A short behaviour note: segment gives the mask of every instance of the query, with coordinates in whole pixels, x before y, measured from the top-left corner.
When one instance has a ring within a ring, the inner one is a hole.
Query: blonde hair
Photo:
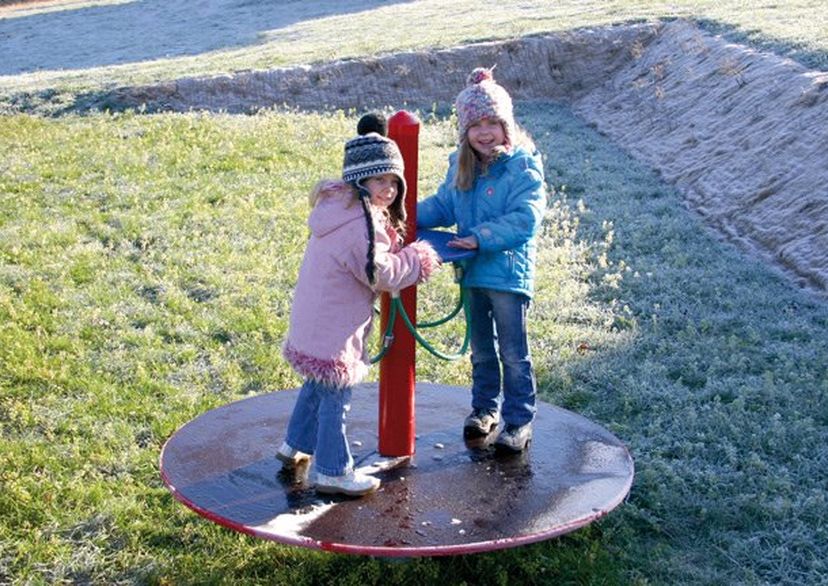
[[[329,189],[339,183],[340,181],[332,179],[323,179],[315,184],[308,196],[308,202],[310,207],[313,208],[317,205],[321,195],[325,190]],[[349,202],[348,207],[357,201],[358,196],[355,189],[352,188],[353,196],[353,200]]]
[[[472,188],[478,171],[485,172],[488,163],[481,160],[469,143],[467,133],[461,140],[458,148],[457,171],[455,178],[455,186],[461,191],[467,191]],[[515,125],[511,145],[501,145],[493,149],[495,155],[492,160],[516,147],[520,146],[531,152],[537,149],[530,136],[519,126]]]

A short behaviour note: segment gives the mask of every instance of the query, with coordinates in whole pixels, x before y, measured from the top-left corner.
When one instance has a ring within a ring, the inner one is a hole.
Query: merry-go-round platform
[[[284,471],[274,454],[283,437],[297,392],[280,391],[244,399],[207,412],[183,426],[166,443],[160,457],[161,477],[176,499],[207,519],[240,532],[278,542],[328,551],[389,557],[439,556],[488,551],[540,541],[573,531],[603,516],[622,502],[630,490],[634,472],[633,461],[626,447],[606,429],[575,413],[539,402],[531,446],[522,454],[501,456],[490,446],[497,433],[471,443],[463,438],[462,423],[470,408],[470,390],[436,384],[416,383],[416,447],[413,457],[385,459],[377,453],[377,384],[360,384],[354,389],[352,409],[348,415],[348,435],[356,465],[376,474],[383,481],[380,490],[359,499],[318,495],[309,480],[313,470]]]

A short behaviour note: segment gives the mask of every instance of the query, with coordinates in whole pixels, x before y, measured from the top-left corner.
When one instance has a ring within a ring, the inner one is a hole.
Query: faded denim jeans
[[[349,411],[352,391],[351,387],[338,388],[307,379],[301,388],[288,425],[286,443],[299,451],[314,455],[316,471],[327,476],[341,476],[351,471],[353,466],[353,459],[350,451],[346,433],[346,416]]]
[[[501,417],[506,424],[523,425],[532,421],[536,410],[536,381],[528,345],[527,326],[527,316],[530,300],[526,295],[480,288],[469,288],[467,292],[470,296],[472,385],[472,408],[496,411],[502,402]],[[501,364],[502,368],[502,399],[501,394]]]

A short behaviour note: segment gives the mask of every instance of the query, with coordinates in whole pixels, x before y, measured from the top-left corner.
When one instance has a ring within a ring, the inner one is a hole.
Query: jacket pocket
[[[507,280],[515,274],[516,262],[514,251],[510,250],[506,250],[504,251],[498,252],[493,260],[493,272],[505,280]]]

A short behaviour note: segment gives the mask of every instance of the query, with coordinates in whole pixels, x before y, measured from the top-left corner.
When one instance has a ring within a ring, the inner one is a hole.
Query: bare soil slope
[[[638,158],[655,168],[684,192],[688,203],[724,234],[796,275],[800,283],[825,292],[828,288],[828,73],[808,70],[789,59],[762,53],[703,34],[689,22],[677,22],[667,25],[653,43],[616,73],[612,80],[574,102],[574,110]]]

